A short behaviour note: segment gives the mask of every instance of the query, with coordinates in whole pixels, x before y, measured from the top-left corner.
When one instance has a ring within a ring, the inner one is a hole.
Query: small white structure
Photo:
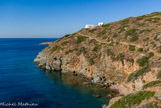
[[[87,24],[86,26],[85,24],[85,28],[94,28],[96,26],[94,25]]]
[[[102,26],[104,23],[103,22],[99,22],[98,25],[98,26]]]
[[[85,25],[85,28],[93,28],[97,26],[94,25],[89,24]],[[103,22],[99,22],[98,25],[98,26],[102,26],[104,23]]]

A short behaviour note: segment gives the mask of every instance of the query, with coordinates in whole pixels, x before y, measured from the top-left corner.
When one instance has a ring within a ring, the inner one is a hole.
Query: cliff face
[[[161,60],[161,13],[157,12],[151,14],[145,15],[138,17],[131,17],[120,21],[107,24],[90,29],[83,29],[73,34],[67,35],[60,39],[54,42],[52,42],[41,52],[38,55],[34,62],[38,63],[38,67],[43,69],[52,70],[59,70],[63,73],[67,73],[70,72],[82,74],[88,78],[95,83],[102,83],[108,86],[112,89],[117,89],[122,95],[126,95],[138,91],[143,90],[143,88],[146,84],[160,80]],[[157,92],[157,93],[161,91],[160,84],[158,87],[158,83],[145,89]]]

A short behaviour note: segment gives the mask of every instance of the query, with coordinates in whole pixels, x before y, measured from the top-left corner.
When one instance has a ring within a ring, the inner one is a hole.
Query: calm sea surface
[[[109,99],[97,98],[92,93],[108,94],[104,91],[103,91],[95,89],[91,89],[87,87],[81,86],[77,86],[66,82],[65,77],[62,78],[62,77],[59,72],[55,72],[51,74],[42,71],[42,70],[38,69],[36,65],[33,61],[36,56],[42,49],[46,47],[46,46],[41,45],[37,45],[42,42],[54,41],[57,39],[0,39],[0,103],[5,102],[15,103],[22,102],[35,103],[40,104],[35,108],[101,108],[103,104],[108,104]],[[14,107],[9,106],[12,108]]]

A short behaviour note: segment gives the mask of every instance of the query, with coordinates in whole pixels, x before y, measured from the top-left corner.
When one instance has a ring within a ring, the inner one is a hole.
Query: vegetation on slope
[[[139,76],[144,74],[145,73],[150,71],[150,69],[147,65],[147,67],[145,67],[135,72],[130,74],[128,77],[127,81],[129,82],[129,81],[137,79],[138,76],[139,78]]]
[[[160,79],[161,79],[161,70],[160,70],[157,75],[157,78]]]
[[[145,89],[156,85],[160,84],[161,87],[161,81],[159,80],[155,80],[157,81],[153,81],[148,83],[143,86],[143,89]]]
[[[133,108],[135,106],[140,104],[143,100],[151,98],[153,95],[154,97],[155,92],[149,91],[138,91],[140,92],[133,93],[123,97],[114,103],[114,104],[109,107],[112,108]]]
[[[83,36],[78,36],[77,39],[76,43],[79,44],[87,39],[87,37]]]

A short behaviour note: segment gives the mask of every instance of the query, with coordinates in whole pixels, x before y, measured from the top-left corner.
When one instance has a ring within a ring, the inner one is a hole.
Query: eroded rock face
[[[98,63],[94,64],[93,65],[89,64],[89,60],[85,56],[83,53],[78,56],[77,57],[74,53],[71,57],[61,54],[63,55],[56,56],[50,53],[48,53],[48,48],[46,48],[46,49],[39,53],[37,57],[34,61],[34,62],[38,63],[38,67],[41,68],[48,70],[58,70],[62,72],[63,73],[70,72],[74,72],[80,74],[82,74],[89,78],[92,82],[97,83],[103,83],[110,86],[120,82],[124,80],[128,74],[138,69],[139,67],[138,65],[130,62],[124,61],[112,61],[112,59],[108,56],[101,57]],[[115,77],[113,80],[112,77]],[[118,80],[117,78],[118,76]]]

